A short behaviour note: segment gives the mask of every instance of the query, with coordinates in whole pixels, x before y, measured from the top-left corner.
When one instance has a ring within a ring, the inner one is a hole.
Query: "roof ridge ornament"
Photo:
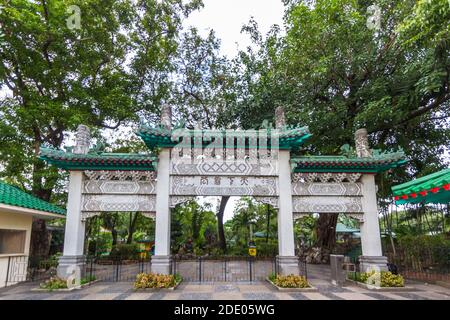
[[[77,129],[75,146],[73,149],[73,153],[78,154],[87,154],[89,151],[91,139],[90,130],[87,126],[80,124]]]
[[[171,130],[172,128],[172,110],[170,106],[171,105],[165,104],[162,106],[160,122],[162,127],[166,128],[167,130]]]
[[[283,106],[280,106],[276,108],[275,113],[275,126],[277,129],[281,129],[285,127],[286,127],[286,120],[285,111]]]
[[[369,146],[368,135],[367,129],[365,128],[361,128],[355,132],[355,138],[356,154],[358,158],[367,158],[372,157],[372,152]]]

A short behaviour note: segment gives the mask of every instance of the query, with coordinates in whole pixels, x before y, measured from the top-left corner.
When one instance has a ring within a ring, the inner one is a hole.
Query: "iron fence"
[[[406,278],[425,281],[445,281],[450,282],[450,247],[439,247],[429,248],[423,247],[421,248],[397,249],[395,255],[392,251],[386,253],[390,263],[395,265],[399,273]]]
[[[263,281],[269,276],[274,273],[276,274],[280,273],[280,267],[276,258],[233,257],[229,257],[211,258],[207,257],[183,258],[175,256],[172,261],[172,273],[180,275],[184,281],[191,282],[246,282]],[[299,260],[299,274],[307,277],[307,268],[305,260]]]
[[[130,282],[136,280],[136,276],[140,273],[147,273],[151,272],[151,263],[149,258],[128,259],[119,257],[109,257],[105,258],[97,257],[87,257],[85,274],[88,278],[109,282]]]

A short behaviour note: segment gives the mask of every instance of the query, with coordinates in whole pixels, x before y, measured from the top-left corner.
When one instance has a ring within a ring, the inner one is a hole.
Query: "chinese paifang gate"
[[[70,171],[64,250],[59,262],[58,275],[66,279],[75,269],[84,270],[85,259],[84,252],[85,220],[105,212],[140,212],[145,216],[156,220],[155,241],[155,253],[151,261],[151,270],[156,273],[169,274],[171,263],[170,241],[171,209],[198,196],[252,196],[258,201],[271,205],[277,210],[279,250],[277,260],[280,274],[298,274],[298,258],[295,254],[294,233],[294,220],[312,213],[320,214],[341,213],[356,219],[360,222],[362,249],[360,264],[362,272],[376,266],[383,270],[387,270],[387,258],[382,255],[376,195],[375,174],[405,163],[404,152],[383,153],[370,149],[366,129],[361,129],[355,132],[355,151],[347,150],[347,156],[292,156],[311,135],[307,127],[286,127],[283,108],[276,108],[275,127],[258,130],[194,130],[172,127],[172,116],[170,107],[164,106],[160,123],[157,127],[141,126],[137,133],[149,148],[149,154],[122,154],[102,152],[99,148],[90,149],[90,132],[86,126],[80,125],[77,132],[75,146],[64,151],[50,148],[41,148],[40,158],[57,167]]]

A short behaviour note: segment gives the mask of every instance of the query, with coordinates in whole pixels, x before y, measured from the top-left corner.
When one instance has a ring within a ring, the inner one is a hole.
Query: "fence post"
[[[92,256],[90,259],[90,266],[89,281],[89,286],[91,285],[93,278],[92,280],[93,270],[93,265],[94,259]]]
[[[252,282],[252,257],[250,257],[249,260],[249,268],[250,282]]]
[[[198,258],[199,268],[199,282],[202,282],[202,258],[200,257]]]
[[[224,280],[226,283],[227,279],[227,260],[225,256],[224,261]]]

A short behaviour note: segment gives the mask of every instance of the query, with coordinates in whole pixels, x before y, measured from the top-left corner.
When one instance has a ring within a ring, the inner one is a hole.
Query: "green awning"
[[[446,204],[450,202],[450,169],[446,169],[411,181],[392,187],[393,194],[397,205],[409,203],[413,204],[416,203],[423,203]]]

